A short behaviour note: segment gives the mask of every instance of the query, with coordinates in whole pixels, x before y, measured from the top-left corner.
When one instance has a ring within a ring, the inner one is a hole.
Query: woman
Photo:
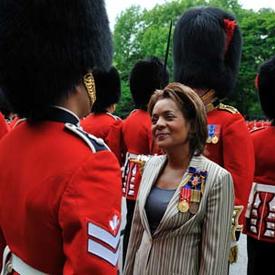
[[[135,105],[135,108],[123,122],[122,127],[123,143],[123,147],[126,153],[126,158],[124,166],[123,181],[122,192],[126,199],[127,209],[127,214],[125,232],[123,240],[123,258],[125,260],[132,221],[136,198],[137,197],[140,181],[131,171],[135,171],[134,167],[131,169],[130,159],[134,160],[138,159],[138,155],[151,155],[159,153],[159,149],[154,145],[151,130],[151,123],[150,116],[147,111],[147,106],[151,96],[155,90],[167,86],[169,79],[169,75],[160,59],[156,57],[151,57],[139,61],[135,64],[130,74],[129,82],[131,94]],[[132,181],[133,177],[136,180]]]
[[[233,186],[232,179],[229,173],[218,165],[201,155],[205,145],[207,136],[206,115],[203,103],[193,90],[179,83],[171,83],[162,91],[155,92],[150,101],[148,107],[152,120],[152,132],[157,145],[166,152],[166,155],[152,157],[146,164],[143,175],[139,194],[134,214],[132,227],[125,267],[125,274],[166,274],[181,274],[188,275],[203,274],[220,275],[227,274],[227,264],[230,242],[230,227],[233,208]]]

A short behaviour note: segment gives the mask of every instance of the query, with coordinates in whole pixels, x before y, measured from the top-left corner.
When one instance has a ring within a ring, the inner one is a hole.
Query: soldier
[[[14,273],[23,274],[92,274],[96,275],[117,274],[118,249],[120,233],[121,184],[120,168],[114,154],[110,152],[104,143],[81,130],[79,126],[79,119],[88,114],[96,97],[96,88],[94,84],[93,71],[94,67],[109,70],[112,60],[111,37],[104,2],[100,0],[42,1],[0,0],[0,79],[1,87],[17,114],[27,119],[14,128],[0,144],[0,166],[6,169],[1,169],[0,182],[0,253],[3,258],[2,274]]]
[[[263,127],[252,132],[252,137],[255,153],[255,168],[254,181],[249,198],[249,202],[246,213],[246,223],[245,230],[247,234],[248,266],[248,275],[256,275],[263,274],[263,269],[268,271],[268,274],[275,274],[275,264],[274,260],[275,250],[275,166],[275,111],[274,105],[275,99],[275,56],[273,58],[264,63],[260,68],[259,74],[257,78],[257,86],[261,105],[264,113],[272,122],[270,127]]]
[[[150,58],[138,61],[134,66],[131,72],[129,80],[132,97],[135,104],[135,108],[123,122],[122,127],[122,133],[124,142],[124,146],[126,149],[126,160],[124,165],[123,186],[123,194],[126,198],[127,208],[127,218],[123,246],[123,259],[125,259],[130,232],[135,202],[138,190],[138,186],[140,179],[134,182],[130,182],[131,177],[128,173],[130,166],[129,160],[137,158],[140,154],[147,155],[152,155],[160,152],[153,143],[151,128],[151,119],[149,114],[147,111],[147,105],[151,96],[155,90],[166,86],[169,80],[169,75],[162,62],[156,57]]]
[[[122,159],[121,154],[120,136],[121,130],[120,126],[122,121],[119,117],[112,114],[116,110],[116,105],[119,101],[121,94],[121,90],[120,77],[118,72],[116,68],[112,67],[109,71],[105,72],[103,71],[97,70],[93,73],[98,94],[96,101],[92,108],[92,113],[87,116],[86,118],[81,121],[81,125],[85,131],[99,138],[102,138],[110,148],[112,152],[114,152],[118,159],[121,164]]]
[[[254,155],[252,141],[243,116],[233,107],[222,104],[220,101],[230,95],[234,88],[239,67],[241,52],[241,34],[235,18],[229,13],[218,8],[208,7],[201,7],[191,9],[185,12],[178,21],[175,29],[174,38],[174,72],[175,80],[193,88],[204,102],[207,111],[208,129],[208,137],[205,155],[229,171],[233,177],[235,193],[235,212],[236,220],[241,210],[242,212],[240,222],[242,225],[244,221],[244,212],[242,209],[246,206],[253,178],[254,168]],[[242,230],[237,221],[233,225],[234,229]]]

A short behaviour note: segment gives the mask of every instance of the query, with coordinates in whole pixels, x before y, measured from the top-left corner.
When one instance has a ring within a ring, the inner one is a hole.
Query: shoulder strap
[[[85,132],[82,128],[73,124],[69,123],[65,123],[65,128],[72,132],[82,139],[90,148],[94,153],[101,151],[108,150],[110,151],[109,147],[105,144],[103,140]]]
[[[236,108],[229,105],[227,105],[220,103],[217,108],[221,110],[224,110],[233,114],[239,113],[239,112]]]

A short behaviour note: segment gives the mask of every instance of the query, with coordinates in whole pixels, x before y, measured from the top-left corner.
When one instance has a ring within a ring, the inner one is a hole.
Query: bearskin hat
[[[275,119],[275,57],[273,57],[273,58],[267,61],[260,66],[259,73],[257,79],[257,86],[262,109],[265,115],[270,119]]]
[[[13,113],[12,108],[6,97],[0,88],[0,111],[7,119],[8,117],[11,113]]]
[[[129,83],[130,81],[130,89],[136,108],[147,110],[147,105],[151,96],[156,89],[160,89],[164,87],[168,84],[169,80],[169,74],[164,65],[159,58],[155,57],[151,57],[146,59],[138,61],[134,66],[130,74]]]
[[[180,82],[193,88],[210,89],[215,89],[217,97],[221,99],[227,96],[233,91],[235,84],[240,62],[242,42],[240,31],[234,16],[218,8],[208,7],[197,7],[187,11],[181,16],[176,25],[174,35],[174,46],[173,50],[174,60],[174,71],[175,81]]]
[[[121,89],[120,76],[116,68],[112,67],[109,71],[95,70],[93,72],[96,88],[97,97],[95,102],[92,108],[92,112],[97,113],[99,113],[106,112],[106,108],[113,104],[114,104],[118,103],[121,95]]]
[[[106,69],[110,68],[112,60],[112,46],[110,29],[105,7],[104,0],[72,0],[68,1],[62,0],[0,0],[0,85],[17,114],[23,117],[31,117],[48,106],[56,103],[70,92],[81,80],[84,74],[96,67]]]

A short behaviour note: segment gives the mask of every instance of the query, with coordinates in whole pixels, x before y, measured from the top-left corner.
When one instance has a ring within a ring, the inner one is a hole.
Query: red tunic
[[[121,179],[120,168],[114,154],[105,148],[106,147],[79,130],[78,126],[50,120],[33,124],[22,122],[0,144],[0,167],[6,167],[1,170],[0,181],[0,239],[1,255],[3,251],[3,247],[7,244],[15,255],[32,267],[46,273],[53,274],[92,274],[96,275],[117,274],[117,266],[119,238],[121,198]]]
[[[9,130],[8,126],[2,113],[0,113],[0,140]]]
[[[122,120],[118,117],[111,114],[107,112],[108,113],[94,114],[89,114],[86,118],[81,121],[81,125],[85,131],[95,136],[104,140],[111,150],[117,157],[120,163],[122,162],[121,150],[121,126]]]
[[[245,230],[248,235],[258,240],[270,242],[275,244],[275,127],[271,125],[270,127],[257,130],[251,134],[253,141],[255,153],[255,170],[254,183],[250,195],[248,207],[246,214],[246,223]]]
[[[11,130],[17,126],[26,119],[22,118],[19,118],[16,114],[12,119],[9,124],[9,126]]]
[[[122,128],[122,133],[124,142],[124,146],[127,153],[128,153],[124,167],[123,180],[123,193],[127,199],[135,200],[138,192],[140,180],[140,174],[138,165],[134,163],[129,163],[130,158],[134,159],[139,155],[148,155],[159,154],[160,150],[154,145],[153,140],[151,128],[151,119],[149,113],[140,109],[136,109],[130,113],[128,117],[123,121]]]
[[[251,137],[243,117],[237,110],[229,106],[223,105],[219,105],[217,108],[207,113],[208,127],[209,138],[208,139],[205,154],[206,156],[230,172],[233,178],[235,194],[235,206],[241,205],[245,208],[248,200],[249,194],[253,180],[254,170],[254,152]],[[240,220],[240,224],[244,224],[244,215],[245,211],[243,209]],[[213,138],[215,135],[217,139]]]
[[[132,111],[128,117],[123,121],[122,130],[123,138],[126,150],[132,154],[143,154],[147,155],[157,153],[160,151],[155,148],[153,141],[152,133],[151,128],[151,119],[149,113],[139,109],[135,109],[137,110]]]

